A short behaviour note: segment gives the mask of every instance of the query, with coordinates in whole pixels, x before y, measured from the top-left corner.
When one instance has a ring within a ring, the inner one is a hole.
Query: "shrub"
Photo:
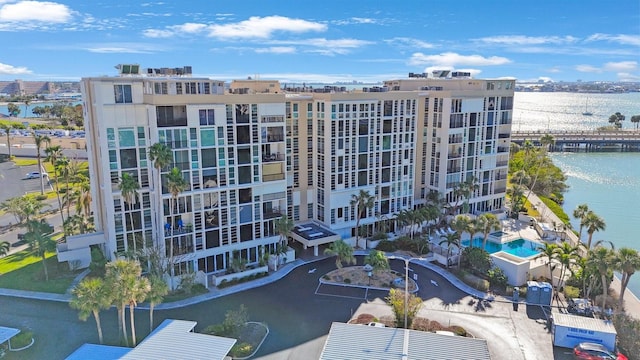
[[[12,348],[16,348],[17,349],[22,348],[28,346],[31,342],[33,338],[33,333],[29,331],[23,331],[18,334],[11,339],[11,344]]]
[[[467,331],[463,327],[457,326],[452,326],[448,328],[450,329],[449,330],[453,332],[457,335],[459,336],[466,337],[467,335]]]
[[[580,296],[580,289],[576,287],[567,285],[567,286],[564,287],[564,294],[566,298],[579,298]]]
[[[462,266],[476,274],[486,274],[491,267],[491,260],[489,255],[487,251],[483,249],[476,247],[468,247],[463,250],[463,257]]]
[[[344,283],[349,284],[351,283],[351,279],[349,278],[345,278],[344,281]]]
[[[230,352],[232,356],[238,358],[250,356],[253,351],[253,347],[251,344],[244,342],[240,343],[238,343],[233,346]]]
[[[383,232],[378,232],[374,234],[372,238],[374,240],[387,240],[388,238],[388,237],[387,233]]]
[[[385,252],[393,252],[397,250],[397,248],[395,242],[387,240],[381,240],[376,247],[376,251],[377,250]]]
[[[498,267],[493,267],[487,272],[489,282],[492,287],[496,287],[502,289],[506,288],[507,284],[507,280],[508,280],[502,269]]]
[[[37,199],[35,200],[43,201],[48,199],[48,196],[43,194],[40,194],[35,197]]]
[[[330,280],[330,277],[329,276],[325,274],[326,275],[324,275],[321,277],[325,280]]]

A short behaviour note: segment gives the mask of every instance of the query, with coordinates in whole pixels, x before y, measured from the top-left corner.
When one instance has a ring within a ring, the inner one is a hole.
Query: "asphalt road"
[[[0,174],[2,174],[2,178],[0,180],[0,202],[2,202],[13,197],[29,193],[40,192],[40,183],[39,179],[26,179],[26,173],[38,171],[38,165],[24,166],[18,166],[11,162],[5,162],[0,164]],[[45,190],[50,189],[47,178],[44,179]]]

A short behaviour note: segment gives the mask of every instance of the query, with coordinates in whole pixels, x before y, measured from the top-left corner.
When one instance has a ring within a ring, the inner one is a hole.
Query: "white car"
[[[49,176],[48,175],[46,172],[41,174],[40,172],[29,172],[31,173],[27,173],[25,176],[26,179],[37,179],[41,176],[45,178]]]

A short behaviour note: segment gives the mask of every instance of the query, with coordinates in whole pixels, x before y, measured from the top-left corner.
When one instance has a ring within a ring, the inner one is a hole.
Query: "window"
[[[115,103],[132,103],[132,90],[131,85],[114,85],[115,101]]]
[[[199,112],[200,125],[215,125],[214,118],[214,110],[212,109],[200,109]]]

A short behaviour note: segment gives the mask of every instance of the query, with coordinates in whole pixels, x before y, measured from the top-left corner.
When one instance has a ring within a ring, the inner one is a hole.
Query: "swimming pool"
[[[495,231],[497,232],[493,232],[488,235],[493,236],[495,237],[500,238],[504,235],[506,235],[506,233],[502,231]]]
[[[523,238],[520,238],[515,240],[503,243],[502,244],[489,241],[487,241],[485,250],[490,254],[501,251],[503,251],[511,255],[523,258],[528,258],[540,254],[541,250],[537,249],[541,246],[540,244]],[[473,247],[482,247],[483,238],[474,238],[472,244]],[[465,240],[461,242],[463,246],[468,247],[469,245],[469,240]]]

